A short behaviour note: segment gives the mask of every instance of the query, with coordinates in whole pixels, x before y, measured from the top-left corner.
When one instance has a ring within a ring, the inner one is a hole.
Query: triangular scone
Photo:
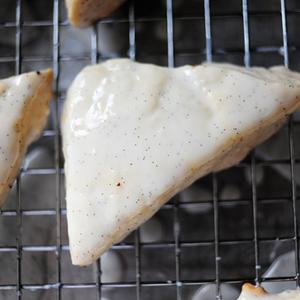
[[[38,138],[47,120],[49,112],[49,102],[51,98],[52,82],[52,71],[49,70],[27,73],[6,79],[0,80],[0,207],[4,202],[5,197],[17,175],[23,158],[29,144],[37,138]]]
[[[126,0],[66,0],[66,4],[68,12],[69,19],[72,25],[78,27],[84,27],[88,26],[94,22],[98,19],[102,18],[107,16],[119,7]]]
[[[271,294],[267,293],[264,289],[260,287],[256,287],[248,283],[243,285],[242,291],[240,296],[239,296],[238,300],[300,300],[300,288],[299,290],[295,290],[285,291],[281,293],[277,294]]]
[[[194,67],[188,66],[172,69],[146,64],[141,64],[125,59],[115,59],[99,65],[86,67],[77,77],[69,90],[64,110],[62,129],[65,159],[66,189],[68,228],[72,260],[75,265],[88,265],[113,244],[120,241],[129,233],[149,218],[167,201],[178,192],[209,172],[216,171],[229,167],[243,159],[250,149],[270,136],[282,125],[288,115],[300,105],[300,76],[282,67],[275,67],[270,69],[256,68],[248,69],[227,64],[206,64]]]

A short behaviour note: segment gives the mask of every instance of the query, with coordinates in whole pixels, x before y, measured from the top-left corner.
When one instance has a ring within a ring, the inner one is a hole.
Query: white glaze
[[[2,80],[0,80],[0,205],[2,204],[9,185],[11,184],[11,177],[19,166],[19,162],[27,147],[34,139],[38,137],[46,121],[49,112],[48,103],[50,96],[51,82],[45,87],[45,91],[39,92],[45,94],[44,98],[34,100],[36,103],[31,102],[41,85],[52,78],[52,72],[49,70],[44,72],[32,72]]]
[[[285,291],[281,293],[277,294],[272,294],[260,295],[260,296],[252,294],[251,292],[243,291],[242,292],[240,296],[237,300],[300,300],[300,290],[294,290],[292,291]]]
[[[172,69],[149,65],[135,63],[125,59],[107,61],[100,65],[86,67],[76,78],[69,90],[65,106],[62,129],[64,145],[68,216],[68,227],[72,260],[74,264],[89,264],[109,247],[150,217],[166,201],[174,194],[208,172],[219,169],[227,158],[221,157],[215,160],[213,165],[203,170],[198,168],[212,158],[227,144],[229,149],[236,139],[243,139],[243,132],[252,129],[260,130],[260,124],[276,115],[276,121],[281,120],[287,112],[296,108],[296,96],[300,94],[300,77],[282,67],[277,67],[270,70],[257,68],[247,69],[230,65],[211,64],[194,67],[188,66]],[[243,157],[230,157],[230,165]],[[260,141],[251,141],[251,147]]]

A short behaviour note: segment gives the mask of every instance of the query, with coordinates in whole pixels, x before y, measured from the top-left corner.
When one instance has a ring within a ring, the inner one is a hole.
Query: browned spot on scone
[[[261,287],[257,287],[249,283],[245,283],[242,288],[243,291],[249,293],[253,294],[251,295],[260,296],[267,295],[268,293]]]
[[[119,7],[126,0],[66,0],[66,7],[67,5],[69,19],[72,25],[78,27],[85,27],[90,25],[98,19],[106,17]]]
[[[0,95],[5,92],[6,88],[7,88],[5,84],[4,83],[0,83]]]

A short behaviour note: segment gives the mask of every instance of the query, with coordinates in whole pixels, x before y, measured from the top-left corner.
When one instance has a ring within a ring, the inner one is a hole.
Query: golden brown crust
[[[119,7],[126,0],[66,0],[66,5],[68,10],[68,14],[70,22],[73,26],[80,27],[85,27],[90,25],[99,19],[107,16]]]
[[[249,293],[256,296],[263,296],[268,294],[262,287],[258,287],[253,285],[249,283],[245,283],[242,288],[242,291],[245,292]]]
[[[18,173],[24,156],[27,149],[28,145],[39,137],[41,132],[45,125],[49,111],[49,105],[52,95],[52,86],[53,74],[51,69],[39,72],[39,76],[41,76],[41,80],[36,90],[30,99],[27,99],[20,119],[15,123],[15,128],[17,135],[15,148],[12,150],[18,153],[14,162],[12,162],[10,170],[6,179],[1,185],[0,194],[0,207],[3,205],[6,195],[10,189]]]
[[[0,96],[4,91],[5,93],[6,87],[6,85],[5,84],[1,82],[0,85]]]

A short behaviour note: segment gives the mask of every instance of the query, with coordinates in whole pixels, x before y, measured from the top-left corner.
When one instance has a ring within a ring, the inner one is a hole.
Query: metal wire
[[[298,288],[300,284],[299,263],[299,252],[298,229],[297,211],[296,200],[296,194],[295,171],[295,162],[294,158],[295,156],[294,151],[293,128],[292,116],[289,120],[288,128],[289,140],[290,163],[291,181],[292,200],[293,204],[293,213],[294,237],[295,259],[296,283]],[[289,59],[288,36],[287,26],[286,13],[286,7],[285,0],[280,1],[281,6],[282,32],[283,42],[284,64],[287,67],[289,67]]]
[[[136,288],[136,299],[138,300],[142,299],[141,288],[142,271],[141,266],[141,253],[140,234],[139,229],[137,229],[134,234],[134,239],[135,261],[135,266]],[[136,58],[136,38],[135,15],[135,0],[131,0],[130,2],[128,19],[129,21],[129,48],[128,55],[131,60],[135,60]]]
[[[212,174],[212,200],[202,201],[198,203],[212,203],[214,210],[213,220],[214,224],[214,237],[208,240],[186,241],[182,239],[180,232],[181,226],[179,217],[181,209],[198,202],[180,202],[178,197],[171,203],[164,205],[162,209],[173,211],[173,231],[174,241],[145,243],[141,242],[139,231],[136,231],[133,242],[128,242],[112,246],[112,250],[133,250],[135,262],[135,280],[131,281],[111,283],[102,282],[101,265],[100,258],[95,264],[96,274],[94,282],[83,282],[79,284],[63,282],[61,271],[61,262],[62,252],[69,251],[69,246],[62,243],[61,230],[61,218],[66,215],[66,210],[62,209],[61,198],[61,193],[63,170],[61,165],[60,148],[59,101],[64,98],[64,91],[59,91],[60,63],[70,61],[84,61],[88,60],[93,64],[98,63],[100,55],[99,48],[101,41],[98,30],[98,24],[128,24],[129,29],[128,36],[129,43],[128,56],[135,61],[137,55],[136,36],[136,28],[138,23],[158,21],[165,21],[167,26],[167,52],[158,49],[157,54],[167,55],[169,67],[175,67],[177,58],[184,57],[205,55],[208,62],[213,61],[214,55],[232,53],[243,54],[245,67],[249,67],[251,63],[251,58],[254,53],[278,53],[283,55],[283,63],[289,67],[289,55],[300,51],[298,46],[288,44],[287,15],[299,16],[300,10],[287,10],[285,0],[280,0],[280,12],[260,11],[248,11],[248,0],[241,0],[242,8],[241,13],[231,12],[217,14],[210,10],[210,0],[203,0],[204,14],[196,17],[174,16],[173,0],[163,0],[166,4],[166,12],[165,17],[136,18],[135,11],[135,0],[130,0],[128,18],[108,18],[101,21],[91,29],[91,52],[85,56],[60,55],[60,28],[70,26],[68,21],[60,20],[60,0],[53,0],[53,21],[22,21],[22,0],[16,0],[16,22],[0,22],[0,28],[15,28],[15,56],[0,57],[0,63],[15,62],[15,73],[20,74],[22,70],[22,62],[37,62],[41,61],[52,62],[54,73],[54,85],[55,103],[53,113],[55,128],[44,132],[44,136],[53,137],[55,142],[55,168],[25,169],[20,173],[27,176],[36,175],[42,176],[52,174],[56,175],[56,209],[22,210],[21,176],[17,180],[17,203],[16,210],[10,210],[0,211],[0,217],[17,217],[18,230],[16,246],[0,246],[0,253],[16,253],[17,275],[15,284],[0,284],[0,290],[15,290],[17,299],[23,299],[23,290],[45,290],[52,289],[57,291],[56,299],[63,300],[62,289],[80,289],[87,288],[96,289],[97,299],[102,299],[103,287],[118,288],[135,288],[137,300],[143,299],[143,287],[174,287],[176,291],[176,300],[182,300],[183,287],[212,283],[216,285],[216,299],[222,300],[221,283],[241,284],[246,281],[254,281],[258,284],[265,282],[275,282],[296,281],[298,288],[300,284],[298,227],[299,223],[297,217],[297,203],[300,199],[296,194],[295,171],[295,166],[300,160],[295,158],[293,134],[294,121],[289,120],[289,159],[263,161],[256,159],[254,151],[250,161],[240,163],[237,167],[250,168],[252,184],[252,198],[224,199],[218,199],[218,179],[216,174]],[[219,221],[219,207],[220,203],[245,204],[251,203],[253,215],[253,238],[241,239],[224,239],[220,238]],[[275,241],[292,242],[295,250],[295,276],[286,276],[270,278],[264,277],[260,271],[260,245],[274,243]],[[278,238],[261,238],[258,233],[260,224],[257,223],[258,216],[258,203],[275,203],[282,202],[293,206],[293,234]],[[49,284],[25,284],[22,279],[22,256],[23,252],[55,252],[57,261],[57,282]],[[291,197],[258,197],[256,183],[256,167],[277,165],[278,164],[289,165],[291,174]],[[244,278],[222,278],[220,246],[233,246],[246,245],[254,248],[254,277]],[[200,277],[196,280],[183,280],[181,254],[183,248],[214,247],[215,275],[211,280],[204,280]],[[175,249],[175,279],[166,281],[158,280],[150,282],[143,280],[143,268],[141,254],[145,249],[162,249],[165,248]],[[22,245],[22,220],[23,216],[56,216],[56,245],[51,246],[39,245]],[[251,47],[251,36],[249,28],[249,20],[255,16],[277,16],[281,15],[282,27],[282,47],[275,46],[265,47]],[[187,51],[176,53],[174,38],[174,21],[197,21],[203,21],[205,33],[205,49],[198,52]],[[231,48],[213,47],[212,26],[215,18],[243,18],[243,48]],[[52,56],[22,56],[22,29],[34,27],[53,27],[53,41]],[[100,59],[106,59],[111,57],[102,55]]]
[[[22,199],[21,190],[21,178],[22,177],[18,176],[17,181],[17,198],[16,196],[17,204],[16,206],[17,208],[16,212],[17,216],[17,223],[18,233],[16,241],[17,241],[17,276],[16,285],[17,299],[22,300],[22,276],[21,278],[22,270],[22,250],[21,246],[22,242],[22,216],[21,211],[22,207],[21,203]],[[16,0],[16,44],[15,71],[16,75],[20,74],[22,70],[21,60],[22,50],[22,27],[21,23],[22,19],[22,0]]]
[[[56,247],[57,271],[57,298],[58,300],[62,299],[61,291],[62,287],[61,282],[61,175],[60,168],[61,170],[60,160],[61,162],[60,153],[60,149],[61,145],[60,138],[59,113],[59,100],[58,91],[59,87],[60,65],[59,61],[60,59],[60,32],[59,27],[60,9],[60,0],[54,0],[53,3],[53,62],[54,84],[54,90],[55,104],[54,109],[55,137],[54,141],[55,147],[55,163],[56,185],[56,189],[55,193],[56,199]]]
[[[210,2],[209,0],[205,0],[204,3],[204,9],[205,15],[204,13],[205,23],[205,28],[206,46],[206,60],[209,62],[213,61],[212,60],[212,49],[211,34],[210,11]]]
[[[180,233],[179,211],[178,202],[178,197],[174,199],[173,214],[173,221],[174,245],[175,254],[176,282],[176,299],[181,300],[182,298],[181,270],[181,256]],[[173,0],[166,0],[166,10],[167,32],[167,38],[168,60],[168,67],[172,69],[175,65],[174,50],[174,39],[173,8]]]
[[[257,198],[256,175],[256,165],[255,150],[253,150],[251,154],[251,178],[252,200],[253,226],[254,248],[255,270],[255,281],[258,286],[261,280],[260,275],[260,269],[261,269],[259,261],[259,249],[258,234],[257,211]],[[248,8],[248,0],[242,0],[243,22],[244,46],[244,63],[246,67],[250,67],[250,50],[249,31]]]
[[[218,185],[217,176],[214,172],[212,175],[213,203],[214,215],[214,248],[215,254],[215,272],[216,294],[216,299],[221,300],[222,298],[220,286],[221,281],[220,280],[220,262],[221,258],[219,254],[220,241],[219,240],[219,213],[218,190]],[[212,62],[212,44],[211,23],[210,0],[205,0],[204,3],[205,26],[206,48],[206,58],[207,62]]]
[[[248,11],[248,1],[246,0],[242,0],[242,5],[243,23],[243,28],[244,46],[244,63],[246,67],[249,67],[250,65],[250,51],[249,34],[249,30]]]

